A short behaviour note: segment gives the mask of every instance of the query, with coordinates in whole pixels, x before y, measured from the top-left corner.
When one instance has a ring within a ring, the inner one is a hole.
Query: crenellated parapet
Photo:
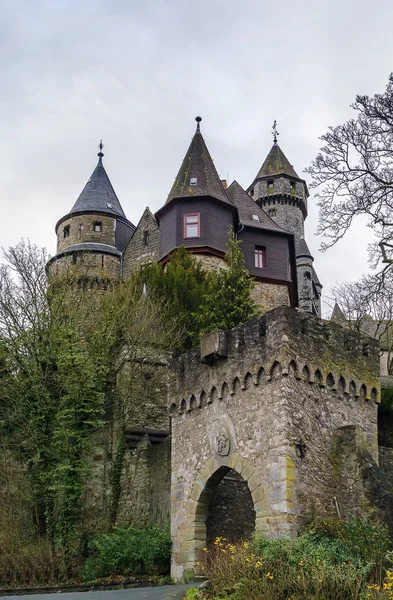
[[[175,359],[171,365],[175,376],[171,381],[169,398],[170,413],[190,411],[234,395],[237,390],[245,390],[252,386],[268,385],[272,381],[282,377],[292,377],[307,384],[328,389],[337,394],[362,400],[378,402],[380,398],[380,386],[378,376],[379,346],[375,340],[356,332],[346,330],[335,323],[323,321],[311,315],[285,307],[281,307],[270,312],[224,334],[225,340],[220,342],[227,347],[226,356],[221,356],[219,350],[213,364],[208,365],[200,360],[200,350],[196,349]]]

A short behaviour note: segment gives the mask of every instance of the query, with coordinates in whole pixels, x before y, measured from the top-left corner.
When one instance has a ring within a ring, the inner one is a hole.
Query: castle
[[[303,522],[316,516],[343,516],[366,514],[377,504],[382,512],[387,510],[386,494],[381,501],[382,459],[388,473],[393,456],[387,448],[382,454],[378,447],[377,406],[380,394],[378,345],[373,339],[321,320],[321,285],[313,265],[313,258],[305,242],[304,223],[307,216],[308,189],[278,145],[275,125],[272,147],[252,183],[245,190],[235,181],[229,186],[220,179],[201,132],[199,116],[196,130],[165,204],[154,215],[147,207],[136,227],[127,219],[105,170],[101,145],[97,166],[73,207],[56,225],[57,253],[48,264],[53,274],[89,258],[83,284],[104,286],[126,278],[141,265],[159,261],[164,264],[175,249],[183,245],[208,269],[225,268],[224,257],[229,226],[241,242],[246,267],[256,282],[254,293],[263,315],[229,332],[216,332],[201,341],[201,347],[171,360],[164,368],[168,386],[168,409],[162,424],[128,431],[130,452],[123,477],[126,481],[119,519],[123,523],[165,520],[170,512],[172,537],[172,572],[175,579],[183,578],[187,570],[195,571],[198,553],[216,534],[239,540],[257,531],[270,535],[296,535]],[[98,474],[94,484],[101,486]]]

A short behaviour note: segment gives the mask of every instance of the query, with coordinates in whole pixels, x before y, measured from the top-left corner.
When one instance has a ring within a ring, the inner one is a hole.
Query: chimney
[[[227,181],[226,179],[222,179],[221,182],[223,186],[224,190],[226,190],[228,186],[227,185]]]

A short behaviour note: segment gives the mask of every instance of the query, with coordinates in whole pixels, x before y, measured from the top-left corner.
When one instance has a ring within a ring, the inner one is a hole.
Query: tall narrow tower
[[[127,219],[103,165],[103,146],[102,141],[99,146],[98,163],[90,178],[69,213],[62,217],[56,225],[57,245],[57,254],[51,258],[48,264],[49,269],[52,274],[61,274],[71,266],[77,271],[79,279],[88,284],[96,283],[104,286],[109,282],[117,282],[121,276],[121,256],[135,229],[134,225]]]
[[[273,127],[273,145],[254,180],[247,190],[249,194],[260,207],[264,209],[273,220],[283,229],[293,234],[295,238],[295,242],[299,299],[299,307],[304,310],[321,316],[321,291],[322,287],[313,266],[313,258],[305,241],[304,222],[308,215],[307,202],[309,194],[306,182],[300,178],[278,144],[278,132],[275,120]]]

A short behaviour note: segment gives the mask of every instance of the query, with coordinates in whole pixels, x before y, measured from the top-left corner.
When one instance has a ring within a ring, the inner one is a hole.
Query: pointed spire
[[[294,169],[278,145],[277,138],[278,133],[273,131],[274,136],[274,143],[269,153],[257,175],[256,178],[260,178],[279,175],[287,175],[299,179],[299,177]]]
[[[231,205],[228,199],[212,159],[210,155],[200,130],[201,117],[196,117],[197,125],[196,131],[186,154],[174,183],[167,199],[166,204],[175,198],[206,196],[213,197]]]
[[[335,302],[331,317],[331,320],[345,320],[345,316],[342,310],[337,301],[337,299],[335,299]]]
[[[313,261],[314,259],[308,247],[303,235],[300,238],[297,249],[296,256],[297,258],[302,257],[304,257],[311,258]]]
[[[69,214],[82,211],[95,211],[106,212],[112,214],[116,214],[125,218],[125,214],[123,210],[103,165],[102,159],[104,155],[102,151],[104,146],[101,139],[99,146],[98,163],[90,178],[78,198],[71,210]]]

